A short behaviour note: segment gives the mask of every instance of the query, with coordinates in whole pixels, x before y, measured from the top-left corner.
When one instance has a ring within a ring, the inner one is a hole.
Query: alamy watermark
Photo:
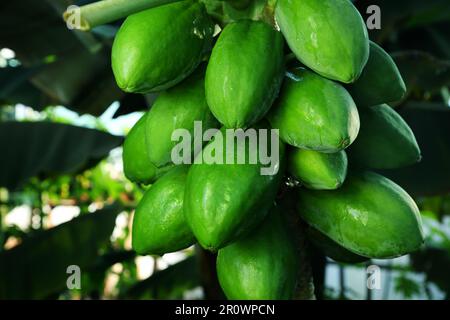
[[[66,18],[66,22],[67,28],[71,30],[78,29],[82,29],[81,8],[76,5],[70,5],[66,10],[64,15]],[[366,25],[369,30],[377,29],[377,30],[381,29],[381,8],[377,5],[371,5],[367,7],[366,12],[369,16],[366,21]]]
[[[202,121],[195,121],[194,126],[193,135],[189,130],[181,128],[174,130],[170,139],[177,143],[172,150],[171,155],[172,162],[177,165],[182,164],[256,164],[261,165],[260,171],[261,175],[275,175],[279,170],[280,162],[278,129],[225,129],[221,130],[215,129],[208,129],[203,132]],[[203,148],[204,143],[210,142]]]
[[[367,7],[366,13],[370,15],[366,21],[366,25],[369,30],[375,30],[373,29],[380,30],[381,28],[381,9],[379,6],[375,5],[371,5]]]
[[[367,288],[371,290],[380,290],[381,288],[381,270],[379,266],[375,265],[371,265],[367,267],[366,272],[368,276],[367,279]]]
[[[67,28],[71,30],[78,29],[82,28],[81,27],[81,8],[76,5],[72,5],[67,8],[65,13],[66,21]]]
[[[81,289],[81,270],[79,266],[77,265],[69,265],[66,270],[66,273],[69,275],[66,281],[66,285],[69,290],[72,290],[77,289],[77,290]]]

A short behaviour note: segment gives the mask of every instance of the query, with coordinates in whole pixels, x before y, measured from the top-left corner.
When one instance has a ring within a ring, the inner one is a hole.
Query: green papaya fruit
[[[391,258],[400,256],[419,249],[423,242],[423,236],[420,213],[413,199],[400,187],[390,180],[378,174],[367,172],[363,172],[348,177],[341,188],[333,191],[316,191],[304,189],[299,190],[297,208],[300,215],[307,223],[349,251],[362,256],[372,258]]]
[[[315,151],[293,148],[289,154],[288,159],[288,171],[306,187],[310,189],[323,190],[331,190],[339,188],[345,180],[347,173],[347,156],[344,150],[334,153],[323,153]]]
[[[222,32],[213,49],[207,68],[205,84],[207,102],[212,112],[218,120],[228,128],[246,128],[260,120],[269,109],[277,95],[283,79],[284,73],[283,39],[281,34],[266,23],[246,20],[240,21],[228,24]]]
[[[313,245],[321,251],[328,257],[338,262],[347,263],[358,263],[363,262],[369,260],[369,258],[358,255],[346,249],[316,229],[312,227],[308,227],[306,230],[307,238],[311,241]]]
[[[297,276],[299,267],[298,254],[293,238],[283,218],[282,213],[277,210],[272,209],[272,211],[261,225],[256,228],[250,235],[224,248],[219,250],[217,260],[217,273],[220,284],[228,299],[251,300],[283,300],[292,298],[297,284]]]
[[[360,111],[361,121],[361,129],[357,139],[349,150],[349,156],[352,162],[361,166],[376,169],[393,169],[413,164],[417,162],[421,159],[421,153],[413,132],[406,122],[402,118],[394,109],[387,105],[380,105],[361,109]]]
[[[204,86],[204,70],[201,68],[187,79],[178,85],[160,94],[154,103],[149,112],[146,123],[146,146],[148,155],[150,160],[155,166],[160,167],[172,162],[171,156],[173,148],[180,142],[172,139],[172,135],[176,129],[185,129],[194,137],[194,121],[201,121],[202,129],[206,130],[214,127],[218,128],[219,124],[210,111],[206,102]],[[193,138],[192,138],[191,149],[192,155],[196,152]]]
[[[344,149],[354,141],[359,132],[359,118],[357,109],[349,93],[339,84],[324,78],[303,68],[296,68],[287,74],[275,107],[268,113],[268,118],[273,128],[279,129],[280,138],[288,144],[300,148],[330,153],[337,152]]]
[[[358,107],[379,105],[379,104],[397,101],[402,99],[406,92],[406,87],[401,75],[395,63],[388,53],[375,43],[370,41],[370,54],[369,59],[359,79],[349,87],[349,91]]]
[[[148,184],[154,181],[166,171],[169,167],[159,168],[152,164],[148,156],[145,144],[145,138],[146,134],[145,125],[148,113],[145,113],[133,127],[128,134],[123,145],[123,163],[124,173],[127,178],[132,181],[138,183]]]
[[[277,152],[272,164],[274,170],[272,174],[262,174],[262,162],[259,156],[255,163],[250,162],[251,154],[259,153],[261,149],[260,145],[253,148],[247,142],[243,151],[238,148],[238,141],[234,138],[234,148],[228,147],[230,139],[222,139],[226,131],[223,127],[216,135],[213,141],[206,146],[196,158],[189,171],[186,188],[184,213],[191,228],[201,246],[211,251],[216,251],[242,236],[263,220],[272,205],[282,178],[284,169],[284,145],[280,142],[279,146],[274,146],[272,152]],[[200,163],[198,159],[205,159],[212,153],[222,154],[224,158],[234,158],[233,162],[225,161],[212,163],[204,161]],[[239,163],[236,158],[243,154],[245,155],[245,163]]]
[[[189,247],[195,243],[195,239],[185,220],[183,209],[184,194],[186,181],[188,170],[188,166],[178,166],[173,168],[163,176],[147,190],[138,205],[134,215],[132,229],[132,248],[139,254],[155,254],[159,255],[180,250]]]
[[[178,83],[188,76],[199,65],[207,51],[211,49],[214,25],[207,14],[203,4],[195,1],[188,0],[164,5],[146,10],[129,16],[125,21],[116,35],[112,49],[112,67],[118,86],[126,92],[145,93],[164,90]]]
[[[291,50],[302,63],[324,77],[346,83],[352,83],[359,77],[369,57],[369,41],[366,26],[359,12],[349,0],[303,0],[299,1],[283,0],[278,0],[275,12],[277,22]]]

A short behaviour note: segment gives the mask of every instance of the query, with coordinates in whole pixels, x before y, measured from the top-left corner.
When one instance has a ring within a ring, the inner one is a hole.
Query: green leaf
[[[200,276],[198,270],[197,260],[195,256],[192,256],[161,271],[157,272],[145,280],[138,283],[122,294],[122,298],[129,299],[181,299],[185,291],[201,285]]]
[[[17,76],[7,78],[15,87],[8,86],[7,96],[5,90],[0,89],[0,103],[22,103],[38,110],[50,105],[63,105],[77,112],[101,115],[114,101],[122,99],[125,95],[116,85],[110,65],[110,46],[112,39],[100,39],[92,33],[69,30],[63,20],[62,15],[66,8],[77,1],[58,0],[50,1],[18,0],[4,6],[0,12],[0,48],[11,48],[22,65],[21,69],[33,72],[26,80]],[[5,71],[0,69],[0,78],[4,77]],[[23,81],[20,86],[17,80]]]
[[[405,298],[410,299],[414,296],[420,294],[421,292],[419,284],[415,281],[404,274],[401,274],[399,277],[395,278],[395,283],[394,288],[396,292],[402,293]]]
[[[44,122],[1,122],[0,127],[0,148],[1,152],[0,163],[0,186],[12,189],[18,188],[30,178],[39,175],[49,175],[75,173],[95,164],[108,155],[110,150],[121,145],[123,138],[96,130],[58,123]]]
[[[18,0],[3,5],[0,14],[0,35],[1,43],[0,47],[6,47],[14,50],[18,59],[26,66],[38,65],[43,62],[48,61],[48,57],[57,56],[83,46],[92,52],[98,49],[102,44],[91,33],[74,32],[68,29],[62,18],[62,14],[69,5],[73,4],[77,1],[58,0],[50,1]]]
[[[82,273],[87,270],[95,262],[99,252],[99,248],[108,241],[115,224],[115,218],[119,211],[119,207],[113,206],[90,214],[86,214],[51,229],[43,231],[28,239],[18,246],[0,253],[0,299],[42,299],[66,289],[66,280],[72,274],[67,274],[67,266],[76,265],[80,267]]]
[[[390,178],[406,189],[410,193],[415,196],[432,195],[445,193],[450,191],[450,107],[438,104],[430,104],[425,107],[410,104],[403,107],[399,112],[412,129],[415,135],[421,149],[422,159],[419,163],[411,166],[399,169],[382,171],[382,174]]]
[[[448,274],[450,263],[450,254],[449,250],[442,249],[436,248],[427,248],[412,254],[411,257],[412,268],[419,272],[425,272],[427,281],[433,282],[442,290],[446,293],[447,297],[450,297],[450,281],[448,281]]]
[[[35,110],[41,110],[45,104],[50,103],[50,99],[38,89],[31,84],[29,78],[33,76],[38,69],[39,68],[29,68],[17,67],[15,68],[10,67],[6,68],[0,68],[0,105],[13,105],[17,103],[34,106]]]

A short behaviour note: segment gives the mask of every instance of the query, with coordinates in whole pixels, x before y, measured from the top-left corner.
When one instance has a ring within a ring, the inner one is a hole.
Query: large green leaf
[[[88,270],[97,260],[99,248],[107,242],[115,224],[115,218],[120,208],[113,206],[90,214],[86,214],[51,229],[39,233],[32,237],[27,239],[21,244],[11,249],[0,253],[0,299],[43,299],[66,289],[66,283],[69,276],[66,269],[72,265],[79,266],[82,273]]]
[[[195,256],[192,256],[174,265],[170,266],[166,269],[155,273],[147,279],[138,283],[122,294],[122,298],[129,299],[181,299],[185,291],[201,285],[198,264],[197,260]]]
[[[84,4],[92,1],[56,0],[48,1],[19,0],[15,1],[0,2],[0,48],[11,48],[22,65],[21,70],[7,70],[0,68],[0,83],[3,77],[8,81],[7,86],[0,88],[0,103],[9,104],[22,103],[38,110],[49,105],[63,105],[77,112],[100,115],[115,101],[123,100],[126,94],[119,89],[115,82],[110,65],[110,50],[112,39],[111,34],[106,38],[102,36],[102,32],[84,32],[69,30],[62,18],[62,14],[67,7],[72,4]],[[24,78],[27,73],[28,77]]]
[[[91,33],[75,32],[68,29],[62,18],[62,14],[67,7],[75,2],[66,0],[39,1],[31,0],[16,0],[14,1],[2,1],[0,5],[0,48],[5,47],[10,48],[15,51],[17,58],[26,66],[34,66],[39,64],[51,57],[56,57],[81,47],[84,47],[93,52],[103,45]]]
[[[442,290],[446,293],[447,297],[446,299],[450,299],[450,283],[448,279],[448,272],[450,265],[450,254],[449,250],[438,248],[429,247],[416,252],[411,255],[412,268],[418,272],[422,272],[426,274],[426,280],[434,283]]]
[[[0,68],[0,105],[13,105],[19,103],[26,105],[33,106],[35,110],[42,110],[42,107],[51,103],[50,99],[45,94],[35,87],[28,79],[36,72],[38,68],[9,67],[7,68]]]
[[[381,173],[389,177],[404,187],[407,191],[416,196],[440,194],[450,192],[450,107],[439,105],[429,105],[421,107],[417,105],[407,105],[400,109],[400,113],[412,129],[416,137],[422,153],[422,159],[419,163],[405,168],[386,171]]]
[[[32,177],[39,175],[43,175],[75,173],[97,163],[100,160],[107,156],[110,150],[118,146],[122,143],[123,138],[96,130],[58,123],[44,122],[1,122],[0,127],[0,148],[1,152],[0,163],[0,186],[15,189]]]
[[[105,49],[92,53],[80,46],[58,56],[55,56],[55,61],[41,64],[35,67],[0,68],[0,81],[2,85],[0,91],[0,102],[13,104],[18,103],[25,104],[37,110],[49,105],[63,105],[77,112],[98,115],[102,114],[114,101],[122,99],[125,95],[117,86],[110,68],[110,49]]]

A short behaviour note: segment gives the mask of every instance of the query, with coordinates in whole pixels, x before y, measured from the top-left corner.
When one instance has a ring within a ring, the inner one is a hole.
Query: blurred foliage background
[[[92,1],[50,0],[18,0],[0,2],[0,299],[28,298],[35,299],[86,299],[121,298],[126,299],[223,298],[213,273],[214,257],[198,248],[193,248],[160,257],[138,257],[130,248],[130,216],[144,189],[127,181],[122,174],[121,147],[124,136],[144,110],[151,107],[156,95],[139,95],[122,93],[116,86],[110,66],[110,52],[113,38],[122,21],[98,27],[89,33],[68,30],[61,17],[64,10],[71,4],[82,5]],[[427,243],[421,251],[398,259],[369,262],[380,266],[382,273],[381,290],[368,290],[366,286],[366,264],[356,265],[339,264],[326,258],[319,252],[311,250],[316,296],[321,299],[450,299],[450,138],[450,2],[446,0],[417,0],[377,1],[355,0],[355,4],[365,19],[369,17],[367,9],[371,4],[381,7],[381,30],[370,30],[370,37],[392,54],[401,71],[408,88],[408,95],[395,106],[414,131],[422,150],[423,159],[419,164],[399,170],[382,172],[414,195],[423,215]],[[67,269],[72,264],[81,268],[81,288],[68,289],[67,282],[70,275]]]

